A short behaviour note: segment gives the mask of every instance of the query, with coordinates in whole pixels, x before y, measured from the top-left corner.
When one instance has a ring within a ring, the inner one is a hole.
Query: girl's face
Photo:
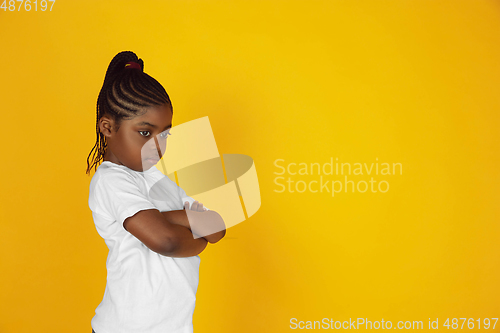
[[[173,113],[168,105],[148,107],[146,113],[129,120],[123,120],[117,132],[114,120],[104,116],[100,119],[100,130],[106,136],[107,144],[106,152],[104,156],[104,161],[110,161],[117,164],[126,166],[131,169],[140,172],[149,169],[159,161],[166,149],[166,138],[172,125],[172,119]]]

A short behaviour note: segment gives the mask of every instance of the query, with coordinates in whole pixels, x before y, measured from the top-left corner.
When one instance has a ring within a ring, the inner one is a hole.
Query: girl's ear
[[[99,127],[100,131],[104,136],[108,137],[112,136],[112,129],[114,125],[114,121],[106,116],[102,116],[99,121]]]

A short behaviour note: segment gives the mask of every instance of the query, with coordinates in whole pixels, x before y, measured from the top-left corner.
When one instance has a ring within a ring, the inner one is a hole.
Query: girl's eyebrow
[[[138,126],[144,126],[142,125],[149,126],[155,128],[159,127],[155,125],[145,121],[144,121],[142,122],[141,122],[135,125]],[[168,124],[170,125],[166,126],[164,130],[165,130],[172,127],[172,124]]]

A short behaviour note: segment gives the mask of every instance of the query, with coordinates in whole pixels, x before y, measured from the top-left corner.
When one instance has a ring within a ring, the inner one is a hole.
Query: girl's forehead
[[[170,107],[163,105],[161,106],[156,106],[144,108],[146,112],[134,118],[129,120],[129,123],[133,125],[153,125],[152,127],[158,126],[163,128],[171,123],[173,113]]]

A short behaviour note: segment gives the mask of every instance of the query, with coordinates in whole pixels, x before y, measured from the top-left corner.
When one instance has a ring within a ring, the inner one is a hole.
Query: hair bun
[[[142,68],[140,64],[136,62],[132,61],[125,63],[125,67],[126,69],[129,68],[134,68],[138,69],[142,71]]]

